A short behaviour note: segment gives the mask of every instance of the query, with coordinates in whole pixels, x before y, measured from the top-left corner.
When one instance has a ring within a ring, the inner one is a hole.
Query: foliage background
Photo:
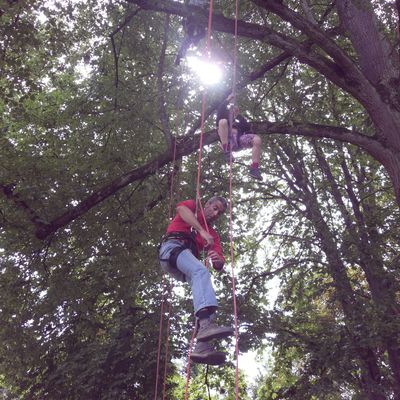
[[[8,1],[0,2],[0,144],[0,263],[0,382],[3,398],[36,399],[145,399],[154,398],[160,305],[166,287],[157,262],[157,246],[176,202],[196,195],[198,132],[202,92],[201,84],[186,66],[175,67],[174,59],[183,36],[181,16],[140,9],[140,1]],[[263,136],[262,184],[255,183],[247,177],[248,151],[237,156],[233,178],[233,211],[240,351],[257,350],[268,371],[252,386],[240,375],[240,399],[381,399],[399,397],[399,273],[397,268],[399,244],[399,210],[390,178],[382,165],[359,147],[329,139],[289,135],[291,127],[308,122],[341,127],[373,137],[377,128],[360,102],[323,75],[293,57],[287,57],[253,81],[248,77],[263,64],[282,54],[278,47],[241,35],[238,44],[238,75],[243,87],[238,96],[239,106]],[[170,300],[172,309],[168,365],[167,398],[183,398],[185,362],[192,325],[192,309],[189,290],[183,285]],[[213,194],[228,196],[228,170],[215,143],[214,117],[206,119],[206,141],[202,161],[201,192],[204,199]],[[207,371],[204,367],[193,367],[189,398],[235,399],[234,357],[225,368]],[[232,88],[233,37],[221,29],[213,32],[212,55],[225,69],[224,81],[206,93],[209,114]],[[290,24],[251,1],[241,1],[240,20],[270,28],[302,41],[308,39]],[[341,28],[335,6],[331,1],[302,3],[286,1],[284,5],[305,16],[310,10],[326,32]],[[220,323],[233,324],[231,279],[228,264],[225,273],[214,278],[221,305]],[[381,30],[396,48],[394,4],[383,1],[371,2]],[[40,240],[37,229],[78,208],[83,213]],[[333,38],[352,58],[357,56],[349,37],[342,30]],[[233,17],[233,4],[224,0],[215,2],[215,16]],[[278,276],[279,294],[276,304],[268,304],[269,280]],[[266,123],[284,123],[288,132],[263,132]],[[174,137],[180,147],[176,166],[169,162]],[[226,219],[218,227],[228,251],[228,224]],[[119,186],[118,181],[133,172],[131,183]],[[184,8],[180,2],[164,2],[172,7]],[[92,204],[86,209],[80,208],[87,198]],[[110,195],[99,198],[105,187]],[[262,351],[272,345],[272,354]]]

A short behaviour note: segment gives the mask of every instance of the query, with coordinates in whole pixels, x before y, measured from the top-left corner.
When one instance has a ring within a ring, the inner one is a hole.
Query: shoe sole
[[[198,353],[192,353],[191,358],[191,359],[194,363],[212,365],[221,365],[225,363],[226,361],[226,354],[222,352],[214,352],[210,353],[206,353],[204,354]]]
[[[226,338],[233,335],[234,333],[233,329],[231,330],[229,330],[211,333],[204,335],[203,336],[198,334],[196,338],[199,341],[206,342],[204,341],[209,341],[215,339],[221,339]]]

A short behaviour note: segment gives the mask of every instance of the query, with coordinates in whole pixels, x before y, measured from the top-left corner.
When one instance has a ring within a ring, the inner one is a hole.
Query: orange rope
[[[202,101],[201,121],[200,136],[199,148],[198,159],[198,169],[196,187],[196,212],[197,210],[197,202],[201,203],[200,190],[200,181],[201,171],[202,151],[203,146],[204,126],[205,119],[206,101],[206,94],[207,93],[203,92]],[[213,4],[213,0],[210,0],[209,15],[208,22],[207,39],[205,49],[206,54],[210,59],[211,55],[211,40],[212,24]]]
[[[165,275],[163,275],[162,286],[163,284],[163,293],[161,301],[158,345],[157,356],[156,379],[155,389],[154,400],[157,400],[158,388],[159,375],[160,369],[161,349],[162,345],[162,337],[164,314],[164,308],[166,300],[166,296],[165,292],[166,282]],[[171,304],[169,301],[168,306],[168,314],[166,334],[165,365],[164,363],[163,395],[163,400],[165,400],[166,386],[167,366],[168,362],[169,342],[170,322],[171,308]],[[174,141],[174,147],[172,169],[172,174],[170,187],[169,212],[168,210],[169,220],[171,220],[172,216],[173,191],[175,171],[176,157],[176,138]],[[170,288],[169,293],[171,298],[173,288],[172,279],[170,279]]]
[[[229,226],[230,248],[231,267],[232,279],[233,309],[234,308],[235,337],[235,347],[236,369],[235,392],[235,399],[239,400],[239,357],[238,334],[238,324],[237,311],[235,275],[234,258],[233,222],[232,213],[232,164],[232,151],[230,154],[230,163],[229,186]],[[237,52],[238,34],[237,36],[238,28],[238,0],[235,0],[235,30],[234,35],[235,39],[234,44],[234,54],[233,77],[232,88],[234,107],[236,106],[236,92],[237,70]]]
[[[188,393],[190,378],[190,373],[191,359],[191,355],[193,344],[195,338],[196,332],[196,325],[195,325],[193,330],[191,339],[189,347],[188,359],[188,363],[186,371],[186,378],[185,395],[184,400],[188,400]]]
[[[158,384],[158,380],[160,363],[160,359],[162,340],[163,317],[164,313],[165,295],[165,275],[163,275],[163,279],[162,283],[163,287],[163,293],[162,297],[160,314],[159,331],[158,345],[157,358],[156,379],[154,398],[154,400],[157,400]]]
[[[198,205],[202,214],[204,215],[201,203],[200,186],[201,169],[202,153],[203,144],[204,128],[205,117],[206,103],[206,95],[203,91],[202,102],[201,122],[200,135],[199,145],[198,162],[198,166],[196,186],[196,213],[197,215]],[[190,380],[190,376],[191,354],[196,332],[196,325],[195,325],[189,347],[188,362],[186,374],[186,378],[185,395],[184,399],[187,400]],[[209,13],[208,23],[207,38],[206,44],[205,51],[209,58],[211,54],[211,38],[212,24],[213,4],[213,0],[210,0]],[[207,230],[208,232],[208,227],[205,221]]]
[[[165,400],[166,398],[166,392],[167,370],[168,366],[169,344],[170,328],[171,308],[171,301],[173,285],[172,278],[171,276],[170,281],[170,288],[169,292],[170,296],[170,300],[168,304],[168,316],[166,334],[167,339],[166,340],[165,358],[164,367],[163,388],[163,395],[162,399]]]

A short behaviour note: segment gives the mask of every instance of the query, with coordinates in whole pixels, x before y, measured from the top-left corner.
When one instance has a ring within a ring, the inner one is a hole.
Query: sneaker
[[[186,53],[189,48],[191,44],[191,39],[187,37],[185,37],[182,42],[181,46],[177,54],[175,61],[175,65],[178,66],[180,65],[181,60],[185,57]]]
[[[213,339],[219,339],[231,336],[234,332],[233,328],[229,327],[219,326],[212,322],[210,318],[205,319],[200,319],[200,326],[197,333],[196,339],[201,342],[206,342]]]
[[[220,351],[216,351],[211,343],[205,342],[200,342],[198,341],[194,349],[191,354],[191,360],[196,363],[212,365],[220,365],[225,363],[226,359],[226,353]]]
[[[260,170],[257,168],[250,167],[249,172],[250,176],[258,180],[262,181],[263,179],[261,175]]]
[[[232,154],[230,154],[232,153],[228,151],[224,151],[224,157],[225,161],[229,164],[232,158],[232,163],[234,160],[234,158]]]

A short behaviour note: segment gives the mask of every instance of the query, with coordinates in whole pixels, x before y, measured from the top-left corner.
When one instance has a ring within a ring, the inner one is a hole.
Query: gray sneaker
[[[211,343],[205,342],[200,342],[198,341],[194,349],[191,354],[191,360],[196,363],[212,365],[220,365],[225,363],[226,359],[226,353],[220,351],[216,351]]]
[[[209,341],[213,339],[221,339],[233,335],[234,329],[230,327],[218,326],[209,318],[205,319],[201,319],[199,328],[196,336],[197,340],[201,342],[205,342]]]
[[[257,168],[250,167],[249,172],[250,176],[258,180],[262,181],[263,178],[262,177],[259,169]]]

